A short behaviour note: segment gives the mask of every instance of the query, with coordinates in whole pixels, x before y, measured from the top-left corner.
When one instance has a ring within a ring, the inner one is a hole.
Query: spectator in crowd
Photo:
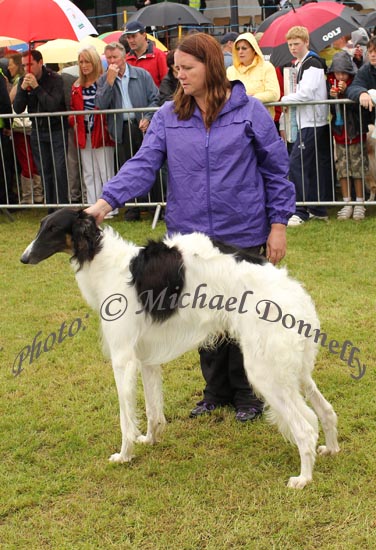
[[[232,54],[233,46],[235,41],[240,34],[236,32],[227,32],[220,38],[220,42],[224,58],[225,67],[227,68],[233,65],[233,58]]]
[[[62,112],[66,110],[62,77],[55,72],[44,68],[42,54],[37,50],[32,50],[22,55],[22,63],[26,74],[20,78],[13,106],[16,113],[22,113],[27,108],[29,114],[40,113],[50,113],[49,117],[32,117],[31,146],[33,156],[44,184],[46,203],[51,204],[64,204],[69,203],[66,164],[67,122],[65,117],[52,116],[54,112]]]
[[[239,35],[234,42],[233,51],[233,65],[227,69],[227,76],[230,81],[239,80],[244,84],[247,94],[252,96],[264,103],[279,101],[280,95],[280,89],[279,84],[274,66],[269,62],[265,60],[260,48],[253,34],[248,32]],[[267,108],[274,119],[274,107]]]
[[[357,30],[351,32],[351,41],[353,48],[360,48],[361,52],[361,57],[362,63],[357,64],[358,68],[366,61],[367,49],[367,44],[370,37],[368,34],[367,30],[360,26]]]
[[[167,54],[166,58],[168,69],[168,73],[163,79],[160,86],[159,91],[159,106],[163,105],[167,101],[171,101],[179,83],[177,76],[177,71],[174,64],[174,56],[175,50],[170,50]]]
[[[350,34],[341,37],[334,41],[333,41],[332,45],[336,50],[340,51],[344,51],[348,53],[352,59],[352,60],[358,69],[363,63],[363,52],[359,44],[355,46],[352,43],[352,35]]]
[[[257,253],[264,253],[272,263],[277,263],[284,257],[286,248],[286,223],[295,206],[294,185],[287,180],[288,157],[284,143],[278,135],[273,121],[264,106],[252,97],[247,96],[243,84],[238,81],[231,83],[227,80],[220,44],[211,36],[201,32],[183,38],[175,53],[175,64],[180,84],[172,102],[166,102],[154,116],[141,148],[136,156],[126,162],[117,175],[105,185],[101,199],[87,210],[100,223],[106,214],[132,197],[146,193],[154,183],[156,174],[166,159],[168,163],[169,180],[167,200],[166,223],[169,234],[199,231],[227,244]],[[202,371],[207,382],[203,399],[192,412],[192,417],[208,413],[220,405],[231,403],[235,406],[238,421],[252,421],[261,414],[263,405],[253,393],[246,378],[241,351],[235,343],[226,342],[213,350],[200,350]]]
[[[330,152],[330,130],[328,120],[328,105],[324,104],[314,105],[304,105],[308,101],[318,101],[328,99],[325,62],[314,52],[309,50],[309,34],[307,28],[300,26],[290,28],[286,36],[287,43],[292,56],[296,59],[295,67],[297,71],[297,91],[281,97],[282,102],[296,103],[296,117],[299,130],[298,136],[293,145],[290,157],[290,179],[295,184],[297,202],[304,201],[331,200],[332,172]],[[298,226],[312,218],[327,220],[326,208],[322,206],[297,206],[295,213],[288,222],[288,226]]]
[[[258,0],[259,5],[262,9],[262,17],[263,21],[265,19],[274,13],[279,10],[280,0]]]
[[[21,203],[24,204],[43,203],[44,197],[42,184],[40,175],[32,154],[30,142],[31,122],[29,118],[20,117],[13,119],[13,141],[17,159],[21,168],[21,177],[20,175],[22,196]],[[9,93],[12,104],[17,91],[18,80],[24,75],[24,70],[22,64],[22,56],[18,53],[13,53],[8,55],[8,68],[10,75],[11,88]]]
[[[125,109],[153,107],[157,107],[159,98],[158,89],[149,73],[144,69],[127,65],[124,48],[120,43],[114,42],[105,46],[105,54],[108,64],[107,72],[100,77],[97,83],[96,106],[100,109]],[[143,114],[138,113],[111,114],[107,116],[108,129],[113,140],[117,143],[118,161],[120,167],[137,152],[142,143],[143,137],[149,126],[153,113],[149,111]],[[127,221],[134,221],[140,218],[139,208],[131,208],[126,214]]]
[[[128,64],[137,67],[142,68],[148,71],[152,77],[155,84],[159,88],[162,80],[168,72],[165,53],[160,50],[150,41],[147,38],[145,27],[140,23],[136,21],[133,21],[126,24],[124,34],[128,42],[130,49],[129,53],[127,53],[126,60]]]
[[[77,204],[86,201],[85,190],[82,185],[81,164],[80,154],[75,141],[75,132],[73,127],[69,126],[68,128],[67,161],[67,169],[68,185],[71,201],[73,203]],[[67,111],[71,111],[71,104],[72,86],[79,76],[79,69],[77,63],[74,64],[70,62],[63,66],[60,73],[63,81],[65,103]]]
[[[94,204],[101,195],[103,184],[114,176],[114,143],[110,137],[107,128],[106,115],[95,114],[95,100],[97,89],[97,81],[103,72],[101,59],[94,47],[88,46],[80,50],[78,57],[79,77],[72,86],[71,93],[71,111],[88,111],[87,115],[69,115],[69,123],[74,129],[76,144],[80,150],[83,181],[86,191],[88,204]]]
[[[18,202],[12,188],[13,180],[13,162],[12,147],[10,139],[11,134],[10,125],[10,119],[2,116],[3,115],[7,115],[12,113],[11,103],[8,91],[8,80],[4,75],[2,70],[0,67],[0,204],[10,204]]]
[[[365,218],[364,196],[362,182],[362,177],[368,170],[368,159],[366,150],[367,130],[367,124],[360,125],[358,105],[351,104],[346,106],[346,112],[341,104],[331,105],[332,115],[332,130],[336,145],[336,152],[337,160],[336,164],[337,174],[344,202],[351,202],[351,178],[354,184],[357,202],[362,203],[354,206],[346,205],[341,208],[337,214],[338,220],[346,220],[353,216],[353,220],[361,220]],[[345,91],[351,84],[356,73],[356,68],[353,63],[351,57],[345,50],[336,54],[329,70],[328,79],[330,86],[330,99],[343,99]]]
[[[157,0],[136,0],[135,4],[134,4],[137,9],[138,10],[153,4],[157,3]]]
[[[368,60],[358,71],[351,86],[345,90],[345,97],[357,102],[366,110],[368,111],[367,124],[373,124],[375,120],[374,114],[371,115],[376,101],[375,93],[376,85],[376,37],[372,37],[367,44],[367,54]]]

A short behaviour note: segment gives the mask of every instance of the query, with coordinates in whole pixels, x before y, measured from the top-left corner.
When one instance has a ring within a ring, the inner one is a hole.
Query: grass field
[[[156,447],[137,446],[135,462],[125,465],[109,464],[108,457],[120,447],[117,395],[110,365],[102,356],[98,332],[99,321],[81,297],[66,255],[58,255],[36,266],[21,265],[19,257],[36,232],[42,212],[17,212],[13,224],[0,215],[1,240],[0,245],[1,298],[0,369],[0,549],[106,550],[111,548],[145,550],[363,550],[376,548],[375,477],[376,450],[375,361],[375,290],[374,286],[376,213],[369,207],[365,222],[337,222],[333,213],[329,223],[313,221],[302,227],[288,229],[288,253],[285,262],[291,274],[303,282],[315,301],[324,333],[341,343],[349,339],[359,350],[356,355],[367,368],[360,381],[350,377],[358,372],[327,349],[320,350],[315,373],[315,380],[338,414],[341,452],[337,457],[317,458],[313,483],[300,492],[285,488],[288,477],[299,472],[298,450],[284,441],[275,428],[262,420],[245,426],[235,422],[233,410],[218,409],[209,417],[190,420],[187,413],[201,396],[203,384],[196,351],[164,366],[165,411],[168,423],[162,442]],[[60,332],[66,336],[61,343],[47,340],[46,349],[16,377],[11,371],[17,356],[27,346]],[[123,235],[141,245],[148,237],[163,235],[163,222],[152,232],[149,219],[139,223],[109,222]],[[141,429],[146,428],[143,412],[140,416]],[[142,406],[142,390],[139,386],[139,401]]]

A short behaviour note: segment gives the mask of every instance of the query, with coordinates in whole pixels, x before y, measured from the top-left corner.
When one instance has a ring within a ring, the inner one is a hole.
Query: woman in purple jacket
[[[212,37],[201,32],[185,37],[175,52],[175,64],[180,84],[173,101],[166,102],[154,116],[139,150],[104,187],[101,199],[87,210],[100,223],[111,210],[121,206],[135,196],[145,195],[153,185],[158,171],[166,159],[168,164],[168,192],[165,218],[168,232],[185,234],[198,231],[226,244],[264,254],[274,265],[284,257],[286,250],[286,223],[295,209],[295,186],[287,180],[289,162],[286,149],[267,110],[257,99],[247,96],[243,84],[237,81],[231,83],[227,80],[220,44]],[[234,343],[225,343],[213,351],[200,350],[201,366],[206,383],[204,398],[190,414],[194,418],[224,404],[233,404],[239,421],[253,420],[262,413],[262,404],[253,394],[245,375],[241,351]]]

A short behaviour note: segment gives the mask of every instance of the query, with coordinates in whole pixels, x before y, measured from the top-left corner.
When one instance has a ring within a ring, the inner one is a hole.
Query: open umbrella
[[[103,54],[105,45],[103,41],[98,38],[94,38],[89,36],[84,38],[80,41],[76,41],[68,39],[58,39],[49,41],[35,48],[41,52],[45,63],[67,63],[77,61],[79,50],[86,46],[93,46],[100,56]]]
[[[119,30],[117,31],[112,31],[101,34],[98,38],[102,40],[107,44],[115,41],[115,42],[119,41],[120,36],[125,32],[123,30]],[[152,35],[148,34],[147,35],[148,39],[153,41],[156,47],[162,51],[167,51],[167,49],[165,45]]]
[[[296,9],[292,6],[288,8],[284,8],[276,11],[271,15],[264,19],[264,21],[257,27],[256,31],[257,33],[262,32],[262,33],[266,31],[274,20],[279,18],[280,17],[285,15],[291,11]]]
[[[366,14],[362,14],[361,22],[361,26],[366,28],[373,27],[376,25],[376,11],[374,11]]]
[[[271,62],[276,66],[281,66],[291,61],[292,57],[289,51],[286,41],[286,35],[289,29],[294,26],[303,26],[307,28],[310,34],[310,47],[318,52],[340,37],[346,35],[359,28],[360,23],[357,19],[357,11],[335,2],[319,2],[317,3],[309,3],[295,10],[291,10],[286,14],[274,20],[265,31],[259,43],[261,49],[265,55],[270,55]]]
[[[178,25],[191,25],[212,24],[211,20],[201,14],[198,10],[191,8],[187,5],[174,2],[169,2],[165,1],[160,3],[150,5],[143,8],[133,14],[129,19],[129,21],[139,21],[145,26],[149,26],[162,27]]]
[[[14,38],[7,36],[0,36],[0,47],[8,47],[21,44],[24,42],[22,40],[18,38]]]
[[[74,40],[79,40],[90,34],[98,34],[95,29],[83,13],[73,3],[68,0],[0,0],[0,34],[15,36],[28,43],[39,42],[60,38],[66,38]]]

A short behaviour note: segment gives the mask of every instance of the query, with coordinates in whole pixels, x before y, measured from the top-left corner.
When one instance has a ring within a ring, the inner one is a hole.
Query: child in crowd
[[[343,105],[332,105],[332,126],[333,134],[336,144],[337,166],[337,173],[344,202],[351,202],[351,179],[353,180],[357,202],[362,203],[354,207],[346,205],[338,211],[337,217],[340,221],[353,217],[354,220],[361,220],[365,218],[364,196],[362,182],[362,159],[363,161],[363,173],[368,172],[368,160],[366,148],[366,140],[367,124],[360,124],[358,105],[346,105],[346,112]],[[357,71],[348,52],[343,51],[334,55],[329,72],[328,79],[331,86],[330,99],[342,99],[346,90],[351,84]]]

